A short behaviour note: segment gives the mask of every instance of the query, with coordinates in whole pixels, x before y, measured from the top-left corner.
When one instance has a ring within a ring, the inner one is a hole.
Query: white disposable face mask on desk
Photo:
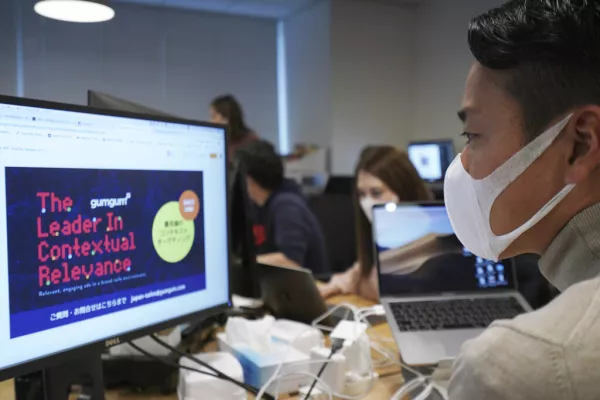
[[[540,221],[561,202],[574,187],[574,185],[567,185],[526,222],[511,232],[498,236],[491,231],[490,219],[492,206],[501,193],[538,159],[543,152],[552,144],[570,120],[572,114],[546,131],[524,147],[488,176],[477,180],[471,177],[462,164],[460,153],[447,169],[444,186],[444,194],[447,211],[455,233],[464,246],[477,256],[487,259],[497,261],[504,250],[521,235]]]

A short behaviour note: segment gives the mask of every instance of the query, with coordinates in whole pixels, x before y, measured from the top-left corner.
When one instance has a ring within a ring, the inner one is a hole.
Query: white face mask
[[[459,154],[449,167],[446,173],[444,188],[444,194],[447,211],[455,233],[464,246],[475,255],[487,259],[497,261],[504,250],[521,235],[535,225],[560,203],[565,196],[573,189],[575,185],[567,185],[525,223],[511,232],[500,236],[495,235],[491,230],[490,221],[491,209],[498,196],[529,167],[554,141],[567,124],[572,115],[570,115],[562,121],[549,129],[523,148],[488,176],[478,180],[472,178],[464,168]]]
[[[376,205],[391,203],[397,203],[399,199],[395,196],[391,201],[385,201],[373,199],[372,197],[368,196],[360,199],[360,205],[364,213],[368,220],[372,223],[373,219],[373,207]]]

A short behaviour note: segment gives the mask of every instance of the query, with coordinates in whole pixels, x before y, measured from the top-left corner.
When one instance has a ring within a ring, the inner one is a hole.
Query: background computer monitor
[[[5,97],[0,97],[0,359],[0,380],[42,369],[52,378],[47,382],[74,382],[64,374],[101,373],[100,354],[105,348],[225,309],[230,304],[226,133],[223,127],[191,121],[98,111],[83,107]],[[101,381],[93,385],[103,390]],[[45,398],[54,398],[51,390]]]
[[[428,182],[433,183],[442,182],[445,176],[445,172],[453,160],[454,154],[454,148],[452,140],[439,140],[437,141],[431,141],[411,142],[408,146],[408,154],[411,161],[416,168],[422,179]]]
[[[87,103],[89,107],[91,107],[106,110],[121,111],[163,117],[174,117],[171,115],[163,112],[140,104],[100,92],[92,90],[88,90],[87,97]]]
[[[353,194],[355,185],[355,180],[354,176],[347,176],[333,175],[329,177],[329,178],[325,188],[323,194],[328,195],[341,195],[350,196]]]

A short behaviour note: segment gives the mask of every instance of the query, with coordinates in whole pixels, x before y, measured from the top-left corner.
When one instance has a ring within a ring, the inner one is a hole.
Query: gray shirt
[[[555,239],[540,260],[540,271],[563,293],[544,308],[510,320],[494,322],[482,335],[464,344],[460,355],[455,362],[449,388],[450,400],[531,400],[600,399],[600,204],[585,210],[573,218]]]

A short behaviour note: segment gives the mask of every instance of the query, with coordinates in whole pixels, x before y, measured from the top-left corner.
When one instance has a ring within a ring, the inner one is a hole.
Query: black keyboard
[[[391,303],[390,306],[399,329],[404,332],[476,328],[484,328],[488,326],[494,321],[500,319],[511,319],[526,311],[514,297],[504,297],[502,298],[452,299],[446,300],[405,302]]]

